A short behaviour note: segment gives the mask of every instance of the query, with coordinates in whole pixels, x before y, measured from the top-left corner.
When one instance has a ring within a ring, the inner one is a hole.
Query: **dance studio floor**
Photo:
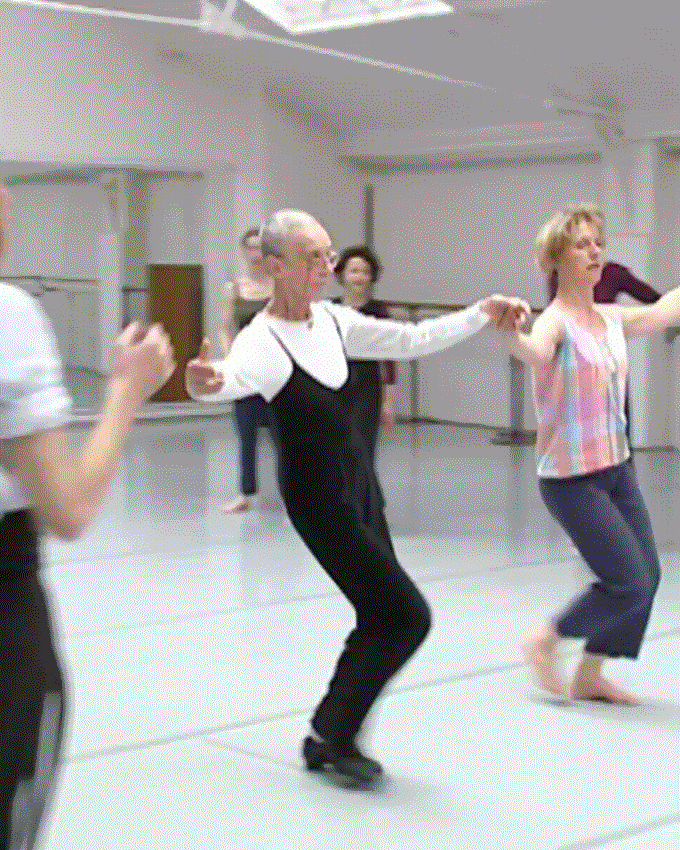
[[[389,778],[378,790],[346,790],[330,779],[302,771],[298,749],[311,709],[322,694],[352,619],[349,607],[303,547],[286,519],[274,484],[272,451],[262,435],[260,509],[234,518],[220,515],[217,505],[234,495],[235,440],[231,418],[138,425],[104,512],[84,539],[72,544],[47,542],[45,580],[52,594],[59,643],[71,687],[70,725],[58,799],[44,842],[48,850],[323,850],[588,850],[677,850],[679,842],[680,454],[668,451],[638,452],[635,462],[657,534],[664,573],[640,662],[612,662],[611,675],[646,698],[643,708],[553,704],[533,694],[518,654],[517,637],[585,584],[587,574],[561,531],[550,520],[537,495],[532,449],[490,446],[490,431],[434,425],[398,426],[382,442],[379,465],[397,552],[432,604],[435,626],[423,647],[392,686],[372,722],[371,750],[383,763]],[[577,644],[566,646],[564,668],[573,666]]]

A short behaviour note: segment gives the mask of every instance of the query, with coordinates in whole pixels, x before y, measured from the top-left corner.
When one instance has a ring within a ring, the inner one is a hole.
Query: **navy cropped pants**
[[[540,493],[549,511],[564,529],[596,577],[596,581],[581,595],[574,599],[555,620],[556,631],[564,637],[587,638],[585,650],[589,653],[613,657],[637,658],[660,577],[660,567],[649,516],[638,486],[632,462],[628,460],[622,464],[591,474],[563,479],[540,478],[539,483]]]
[[[257,493],[257,432],[260,427],[267,427],[276,445],[276,430],[274,420],[269,406],[262,396],[254,395],[234,401],[234,408],[236,424],[240,445],[240,492],[246,496],[251,496]]]

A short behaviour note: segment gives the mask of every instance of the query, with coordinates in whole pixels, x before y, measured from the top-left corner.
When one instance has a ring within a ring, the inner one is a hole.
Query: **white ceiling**
[[[160,49],[180,51],[197,74],[226,79],[237,67],[257,68],[272,95],[309,113],[318,114],[343,131],[354,131],[369,127],[407,127],[425,123],[454,129],[547,119],[543,101],[555,94],[618,110],[673,110],[680,100],[680,64],[677,43],[680,26],[680,4],[673,0],[514,0],[462,0],[458,5],[468,12],[363,27],[298,38],[294,41],[420,69],[429,73],[482,84],[497,90],[499,94],[353,63],[292,48],[246,40],[235,42],[230,36],[159,26],[154,36]],[[236,7],[235,19],[251,28],[286,36],[242,3]],[[197,3],[156,4],[184,8],[184,15],[198,14]]]
[[[493,94],[478,86],[465,86],[356,63],[300,49],[166,24],[110,21],[123,44],[132,31],[139,28],[165,58],[216,84],[247,74],[260,80],[272,98],[349,135],[373,130],[458,129],[547,121],[558,117],[546,110],[542,101],[555,95],[624,112],[677,110],[680,99],[680,65],[677,44],[680,27],[679,0],[499,0],[460,0],[456,14],[367,26],[290,39],[294,43],[355,54],[380,62],[408,67],[493,88]],[[81,0],[78,4],[196,20],[200,14],[199,0],[104,0]],[[233,19],[249,28],[283,38],[288,36],[242,2],[238,4]]]

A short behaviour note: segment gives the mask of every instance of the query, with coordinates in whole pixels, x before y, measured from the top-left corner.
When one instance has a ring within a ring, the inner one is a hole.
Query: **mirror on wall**
[[[79,167],[7,162],[0,164],[0,179],[7,184],[14,197],[13,237],[1,278],[24,289],[39,300],[54,329],[64,366],[64,377],[73,399],[76,412],[89,413],[98,408],[104,383],[110,371],[110,350],[120,329],[132,321],[153,321],[149,286],[151,266],[162,264],[170,268],[197,267],[202,281],[206,256],[213,288],[228,272],[226,250],[207,241],[203,211],[206,186],[203,173],[94,166]],[[203,289],[194,287],[191,295],[201,301],[190,315],[203,317]],[[210,222],[210,230],[224,236],[224,229]],[[224,210],[227,230],[230,210]],[[183,393],[178,389],[178,403],[184,399]]]

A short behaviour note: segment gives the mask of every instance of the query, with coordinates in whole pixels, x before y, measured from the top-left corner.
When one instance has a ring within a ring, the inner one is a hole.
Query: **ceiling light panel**
[[[320,32],[411,18],[430,16],[451,13],[453,4],[436,0],[245,0],[248,4],[266,17],[292,34]]]
[[[53,2],[31,2],[25,3],[21,0],[9,0],[17,5],[22,5],[66,10],[73,9],[91,9],[99,11],[109,10],[115,13],[120,12],[136,15],[151,15],[156,17],[174,19],[195,19],[200,6],[198,0],[142,0],[60,0]]]

